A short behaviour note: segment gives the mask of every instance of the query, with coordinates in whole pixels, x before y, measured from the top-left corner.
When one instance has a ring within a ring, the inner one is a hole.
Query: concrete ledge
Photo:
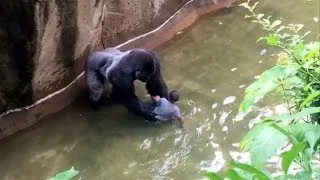
[[[67,86],[39,100],[33,104],[25,107],[11,110],[4,113],[0,114],[0,139],[1,139],[33,125],[46,116],[57,112],[63,109],[72,103],[78,95],[86,89],[84,72],[81,72],[80,75]],[[177,35],[177,32],[181,31],[193,25],[200,16],[229,6],[237,0],[191,0],[159,27],[147,33],[132,39],[115,47],[121,50],[127,50],[133,48],[142,48],[153,49],[165,43]],[[77,62],[77,67],[81,66],[84,62]]]

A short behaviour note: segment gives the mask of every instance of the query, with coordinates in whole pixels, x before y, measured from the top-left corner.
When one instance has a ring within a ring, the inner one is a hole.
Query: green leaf
[[[309,108],[305,108],[303,109],[299,112],[293,115],[293,118],[296,120],[301,120],[301,119],[306,117],[312,114],[319,113],[320,111],[320,107],[307,107]]]
[[[57,174],[53,177],[51,177],[47,180],[69,180],[73,177],[77,175],[80,172],[76,170],[75,170],[73,166],[72,168],[66,171],[62,172],[61,172]]]
[[[273,180],[311,180],[310,173],[309,173],[305,171],[301,171],[297,172],[297,173],[293,175],[289,174],[287,176],[283,175],[278,175],[280,176],[273,177]],[[311,179],[313,180],[317,180],[319,179],[313,178]]]
[[[289,133],[290,133],[300,142],[302,142],[307,141],[309,145],[312,149],[314,149],[316,144],[320,139],[319,133],[320,131],[320,126],[309,123],[298,123],[296,124],[292,124],[287,126]]]
[[[313,92],[314,93],[308,95],[308,96],[300,105],[300,109],[304,107],[307,103],[312,102],[312,101],[318,99],[316,98],[320,97],[320,91],[317,91]]]
[[[224,179],[217,174],[217,173],[212,172],[208,172],[204,174],[206,175],[205,176],[210,180],[222,180]]]
[[[318,51],[320,48],[320,42],[312,42],[310,43],[306,45],[305,44],[306,49],[313,51]]]
[[[312,179],[319,180],[320,178],[320,171],[318,168],[312,175]]]
[[[277,79],[282,79],[291,75],[295,74],[297,71],[298,70],[294,67],[290,66],[277,65],[265,71],[261,74],[260,79],[259,79],[246,88],[245,93],[256,91],[260,89],[263,89],[266,83],[267,83],[270,81],[273,83],[275,83],[279,80]]]
[[[261,123],[256,126],[247,133],[241,141],[240,144],[240,148],[251,153],[251,160],[252,164],[256,167],[262,167],[266,161],[267,159],[276,154],[277,150],[283,146],[286,142],[287,140],[287,136],[275,128],[271,126],[272,123],[267,122],[269,123]]]
[[[244,99],[241,103],[239,107],[239,112],[246,113],[254,102],[258,97],[254,95],[250,94],[249,94],[247,95],[246,95]]]
[[[286,127],[281,127],[280,124],[272,123],[271,122],[270,126],[276,129],[284,135],[288,137],[287,138],[292,142],[290,143],[296,144],[297,142],[296,138],[289,133],[285,128]]]
[[[231,161],[231,167],[240,169],[244,171],[248,172],[256,176],[257,176],[258,179],[265,180],[270,179],[268,175],[265,174],[265,173],[250,165],[236,162],[235,161]]]
[[[300,87],[298,88],[302,88],[304,84],[304,81],[300,79],[300,78],[296,76],[291,76],[293,77],[288,77],[284,79],[283,84],[286,89],[296,88]]]
[[[292,175],[290,174],[285,177],[284,175],[282,178],[278,179],[280,180],[285,180],[283,179],[294,180],[310,180],[311,178],[311,174],[305,171],[300,171],[298,172],[294,175]]]
[[[252,105],[254,103],[261,98],[262,98],[268,93],[272,91],[277,88],[280,84],[279,83],[279,79],[282,79],[287,77],[297,72],[297,68],[290,66],[287,67],[282,65],[278,65],[276,66],[271,68],[265,71],[261,74],[260,79],[257,80],[247,87],[245,91],[245,96],[239,107],[239,112],[244,113],[246,113]]]
[[[293,145],[290,151],[283,152],[281,155],[282,159],[281,166],[282,164],[282,169],[285,173],[286,175],[288,172],[288,170],[292,162],[298,157],[299,153],[303,151],[305,149],[306,145],[306,143],[304,142],[300,142],[298,143]]]
[[[245,113],[247,112],[252,105],[254,103],[259,100],[259,99],[264,97],[267,93],[272,91],[278,87],[278,83],[274,81],[268,81],[264,83],[261,83],[264,81],[256,81],[255,84],[251,84],[253,85],[247,88],[250,88],[246,90],[247,92],[245,96],[243,101],[241,103],[239,109],[240,112]],[[255,91],[250,90],[253,89],[256,88]],[[250,91],[247,91],[248,90]]]
[[[279,44],[280,42],[280,40],[277,36],[273,35],[269,35],[267,38],[267,44],[272,45],[270,46],[275,46]]]
[[[305,108],[303,109],[299,112],[295,114],[292,114],[292,115],[288,113],[282,114],[264,119],[262,120],[267,120],[272,119],[274,121],[280,121],[285,122],[298,121],[312,114],[315,114],[320,112],[320,107],[308,107],[310,108]]]
[[[274,116],[272,116],[262,120],[262,121],[271,119],[276,122],[286,122],[286,123],[291,121],[293,119],[292,115],[288,113],[283,113],[285,114],[281,114]]]
[[[235,170],[231,169],[229,169],[225,174],[226,178],[229,178],[231,180],[247,180],[245,178],[240,176]]]

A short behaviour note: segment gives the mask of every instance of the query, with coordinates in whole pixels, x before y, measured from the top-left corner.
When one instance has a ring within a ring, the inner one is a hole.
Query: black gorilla
[[[139,100],[135,94],[135,90],[133,82],[137,79],[143,82],[146,82],[146,89],[150,95],[158,95],[162,97],[167,97],[168,93],[167,87],[161,76],[159,60],[154,52],[144,49],[133,49],[128,51],[122,52],[114,48],[108,48],[105,50],[91,53],[88,58],[86,64],[86,81],[88,88],[90,101],[96,108],[100,106],[101,101],[104,89],[104,85],[111,85],[112,91],[112,97],[124,104],[130,111],[147,119],[151,120],[155,120],[155,118],[149,111],[148,105]]]

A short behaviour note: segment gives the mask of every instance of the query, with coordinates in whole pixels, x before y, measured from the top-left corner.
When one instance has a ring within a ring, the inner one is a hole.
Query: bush
[[[228,169],[225,173],[225,179],[256,179],[260,180],[269,179],[315,179],[320,178],[320,172],[319,168],[312,164],[312,160],[316,154],[320,152],[320,138],[319,134],[320,130],[319,124],[320,118],[320,43],[315,41],[305,42],[305,38],[310,32],[299,35],[304,25],[296,24],[283,25],[280,20],[271,21],[271,16],[266,17],[264,14],[258,14],[254,11],[259,2],[250,7],[249,1],[240,5],[248,10],[251,13],[244,18],[253,18],[252,22],[258,24],[269,33],[267,37],[260,37],[257,41],[264,41],[270,46],[275,46],[281,50],[275,66],[262,73],[259,79],[246,88],[244,98],[239,107],[239,113],[244,114],[248,113],[253,104],[257,102],[261,99],[268,93],[276,91],[280,94],[287,106],[289,113],[263,119],[252,129],[243,138],[240,143],[240,148],[251,153],[251,164],[245,164],[232,161]],[[282,173],[276,177],[272,177],[270,173],[265,167],[266,161],[276,154],[281,160],[281,167]],[[209,172],[205,175],[210,179],[223,179],[217,173]],[[292,174],[289,170],[293,162],[299,166]],[[289,150],[277,154],[278,151],[284,148]]]

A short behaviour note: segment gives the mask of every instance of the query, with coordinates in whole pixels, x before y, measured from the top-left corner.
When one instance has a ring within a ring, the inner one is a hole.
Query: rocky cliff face
[[[0,4],[0,112],[4,111],[4,110],[26,105],[32,103],[32,82],[31,84],[34,68],[33,59],[36,49],[36,24],[34,20],[35,6],[36,2],[31,0],[28,2],[20,0],[14,0],[10,1],[2,1]]]
[[[67,0],[13,0],[1,2],[0,7],[0,106],[0,112],[10,109],[27,105],[67,85],[79,72],[83,70],[83,63],[88,53],[94,50],[102,48],[102,41],[105,46],[112,46],[138,35],[147,32],[161,24],[183,5],[189,0]]]
[[[106,11],[104,18],[105,20],[103,24],[103,39],[107,40],[107,45],[115,45],[118,43],[141,34],[141,32],[147,32],[154,28],[158,26],[166,20],[183,5],[189,0],[110,0],[106,2]]]

